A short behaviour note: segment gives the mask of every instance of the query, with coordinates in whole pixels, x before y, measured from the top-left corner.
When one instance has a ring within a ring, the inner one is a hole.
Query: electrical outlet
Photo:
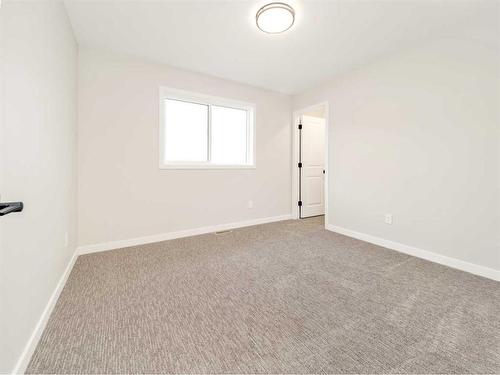
[[[253,201],[251,200],[250,199],[247,203],[247,207],[248,209],[252,209],[253,207]]]
[[[385,217],[385,223],[389,225],[392,225],[393,223],[393,218],[392,214],[386,214]]]

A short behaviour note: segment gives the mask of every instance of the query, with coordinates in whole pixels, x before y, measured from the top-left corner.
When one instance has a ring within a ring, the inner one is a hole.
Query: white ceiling
[[[398,49],[413,45],[427,39],[449,34],[472,23],[498,22],[498,2],[494,0],[477,1],[471,0],[368,0],[364,1],[346,0],[286,1],[296,9],[296,23],[288,32],[278,35],[265,34],[256,28],[254,16],[259,7],[272,1],[221,0],[173,1],[65,0],[67,8],[79,45],[128,54],[186,69],[290,94],[294,94],[310,88],[335,75]]]

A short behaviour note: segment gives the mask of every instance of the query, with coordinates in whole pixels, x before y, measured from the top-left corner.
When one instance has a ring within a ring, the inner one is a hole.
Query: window
[[[250,104],[177,90],[160,88],[160,168],[255,168],[254,157],[254,106]]]

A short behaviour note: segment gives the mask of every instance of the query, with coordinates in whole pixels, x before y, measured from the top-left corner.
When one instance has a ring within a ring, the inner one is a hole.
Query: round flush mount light
[[[289,29],[293,25],[295,18],[295,12],[293,8],[287,4],[279,2],[275,2],[266,5],[259,9],[256,15],[256,23],[258,28],[264,32],[272,34],[276,34],[281,33]]]

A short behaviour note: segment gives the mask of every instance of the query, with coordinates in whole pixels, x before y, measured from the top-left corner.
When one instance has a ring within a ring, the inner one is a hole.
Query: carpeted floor
[[[81,256],[76,263],[28,367],[27,373],[500,373],[500,283],[415,258],[324,230],[322,217],[298,221],[287,221],[245,228],[221,235],[211,234]]]

